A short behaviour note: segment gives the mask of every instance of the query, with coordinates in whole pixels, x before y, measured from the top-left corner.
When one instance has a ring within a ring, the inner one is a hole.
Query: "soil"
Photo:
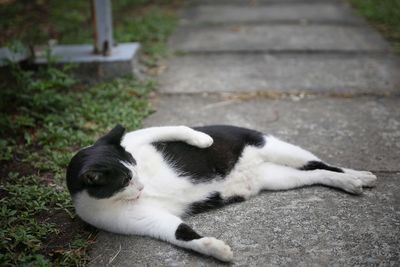
[[[53,260],[57,259],[60,254],[65,251],[71,251],[71,242],[78,236],[90,244],[95,242],[95,240],[98,230],[84,222],[80,219],[78,217],[72,218],[63,210],[50,210],[49,212],[41,213],[37,218],[38,222],[44,222],[53,224],[57,226],[58,233],[48,237],[43,243],[42,249],[42,253]],[[75,253],[85,254],[85,248],[78,248]]]
[[[29,164],[24,162],[18,162],[18,161],[14,159],[14,161],[0,161],[1,168],[0,169],[0,182],[4,182],[7,178],[9,173],[12,172],[18,172],[21,176],[25,176],[33,174],[33,172],[34,168]]]

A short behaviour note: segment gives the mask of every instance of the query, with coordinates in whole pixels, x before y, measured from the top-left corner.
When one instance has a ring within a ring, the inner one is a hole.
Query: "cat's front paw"
[[[187,141],[188,144],[201,148],[205,148],[209,147],[213,144],[213,140],[210,136],[206,134],[201,132],[195,131],[195,134],[188,140]]]
[[[197,250],[202,253],[216,258],[220,260],[225,262],[229,262],[232,261],[233,257],[233,253],[230,247],[227,245],[222,241],[212,237],[203,237],[203,238],[196,240],[196,241],[198,248]]]

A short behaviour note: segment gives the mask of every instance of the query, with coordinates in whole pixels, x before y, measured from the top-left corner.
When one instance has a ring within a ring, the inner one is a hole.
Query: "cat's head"
[[[121,145],[121,140],[124,134],[125,129],[121,125],[117,125],[108,133],[99,139],[91,146],[81,149],[71,160],[67,169],[67,185],[72,198],[78,193],[85,191],[92,197],[98,199],[134,200],[139,198],[143,186],[139,181],[135,171],[136,167],[136,162],[132,155],[125,150]]]

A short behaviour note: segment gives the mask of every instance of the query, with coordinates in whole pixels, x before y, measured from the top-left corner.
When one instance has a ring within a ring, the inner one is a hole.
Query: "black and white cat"
[[[67,170],[67,185],[72,197],[77,214],[85,221],[101,229],[116,233],[150,236],[225,261],[231,261],[233,257],[232,249],[222,241],[212,237],[203,237],[182,221],[181,217],[228,204],[245,200],[257,194],[262,190],[284,190],[316,184],[338,188],[353,194],[361,194],[364,187],[373,187],[376,182],[376,176],[370,172],[347,169],[330,166],[308,151],[275,138],[250,129],[220,125],[191,128],[183,126],[156,127],[143,129],[125,134],[122,126],[118,125],[93,145],[80,150],[72,159]]]

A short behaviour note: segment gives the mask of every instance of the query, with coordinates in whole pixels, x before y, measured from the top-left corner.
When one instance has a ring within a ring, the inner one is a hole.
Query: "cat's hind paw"
[[[225,262],[229,262],[232,261],[233,257],[233,253],[230,247],[227,245],[222,241],[212,237],[203,237],[203,238],[196,240],[197,249],[196,250],[203,254],[211,256]]]
[[[377,176],[372,173],[368,171],[363,171],[362,170],[361,175],[357,175],[357,179],[358,177],[362,182],[362,186],[365,187],[375,187],[377,183]]]
[[[356,177],[349,176],[352,178],[346,178],[343,182],[343,184],[342,189],[352,194],[359,195],[363,193],[363,189],[362,187],[363,185],[361,180]]]
[[[187,141],[188,144],[201,148],[205,148],[210,147],[213,143],[213,139],[208,135],[204,133],[196,131],[195,135],[193,136],[188,140]]]
[[[344,169],[345,173],[351,174],[351,175],[356,177],[357,179],[361,180],[363,188],[364,187],[375,187],[377,182],[377,176],[372,173],[373,172],[365,171],[358,171],[350,169]]]

